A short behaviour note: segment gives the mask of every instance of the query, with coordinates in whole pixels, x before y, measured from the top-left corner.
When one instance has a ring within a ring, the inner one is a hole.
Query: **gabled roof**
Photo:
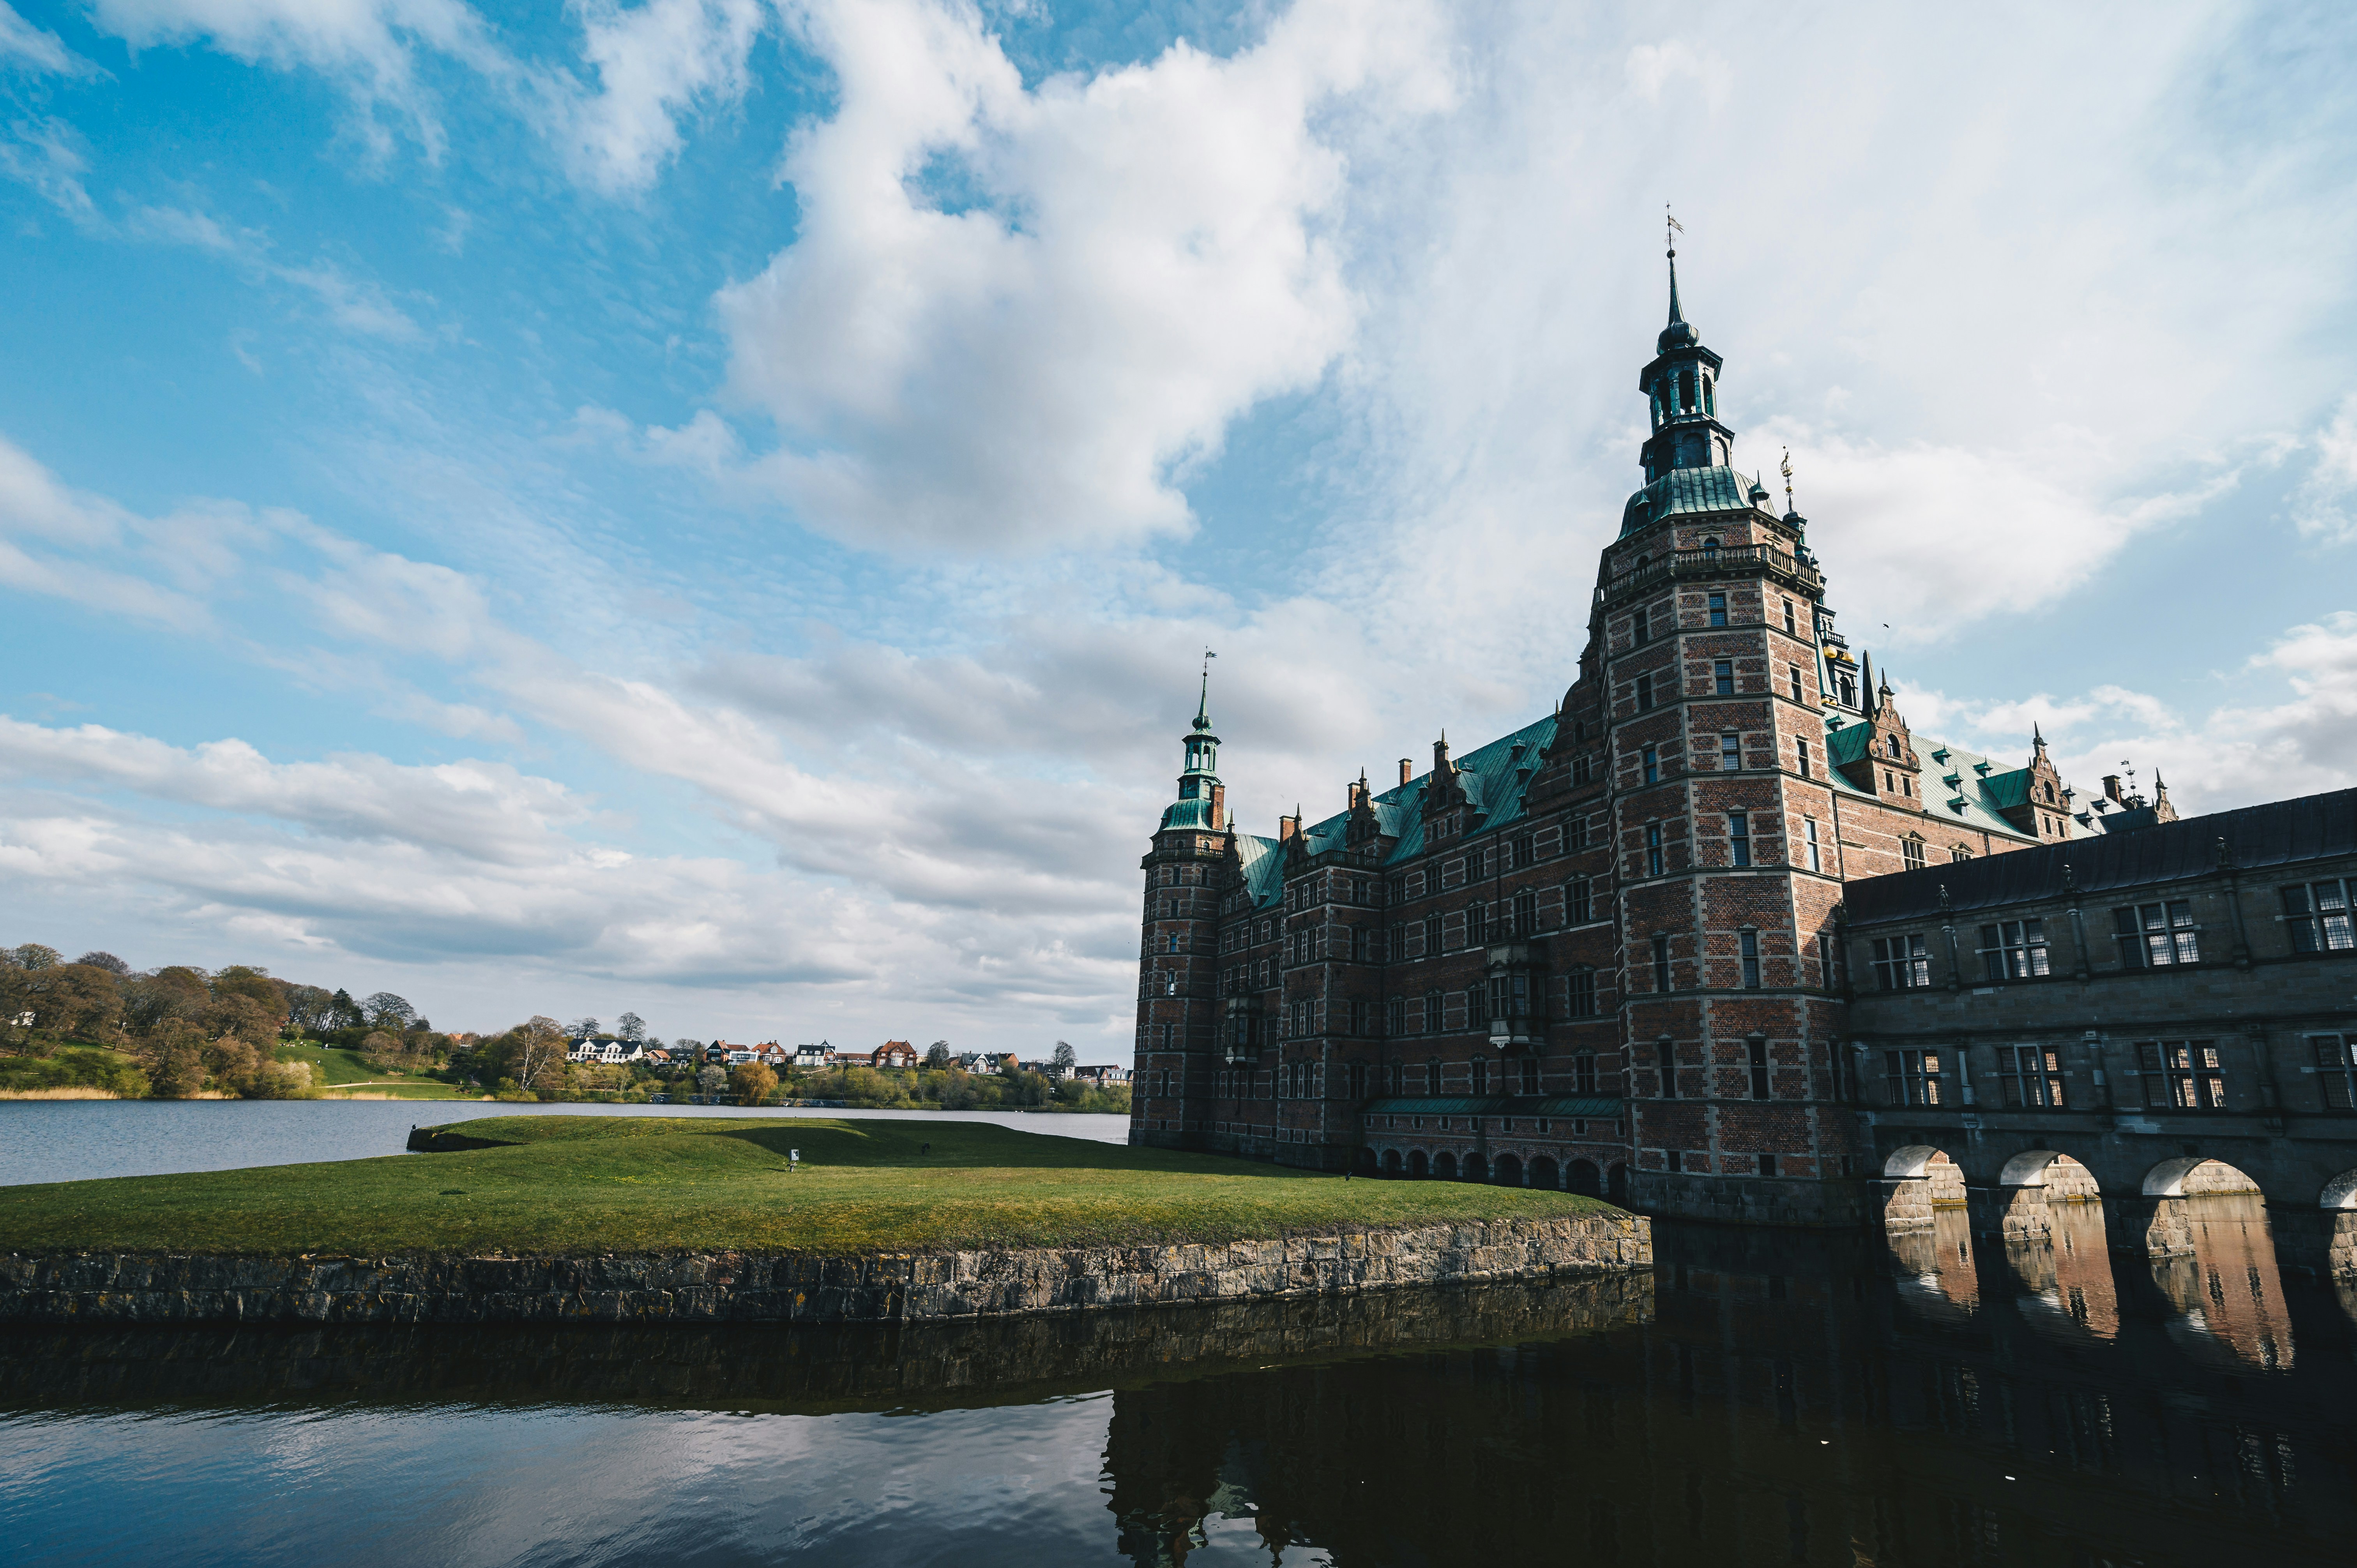
[[[1914,737],[1915,750],[1925,761],[1921,783],[1927,831],[1934,824],[1950,823],[1973,831],[2030,843],[2050,842],[2025,832],[2002,815],[2004,810],[2027,800],[2028,769],[2007,768],[2001,771],[1993,760],[1946,743],[1928,741],[1920,736]],[[1856,786],[1837,768],[1864,758],[1873,726],[1865,721],[1848,720],[1834,727],[1842,715],[1828,715],[1827,755],[1832,767],[1827,782],[1836,793],[1862,800],[1879,800],[1874,791]],[[2098,836],[2098,832],[2059,811],[2072,839]]]

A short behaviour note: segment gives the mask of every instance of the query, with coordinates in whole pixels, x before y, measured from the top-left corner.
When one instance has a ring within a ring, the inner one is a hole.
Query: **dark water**
[[[1975,1251],[1951,1217],[1889,1252],[1859,1240],[1660,1227],[1653,1276],[975,1326],[883,1330],[171,1330],[0,1334],[0,1538],[9,1563],[1060,1564],[1821,1564],[1824,1566],[2348,1564],[2357,1554],[2357,1294],[2277,1273],[2257,1207],[2205,1199],[2194,1258],[2157,1264],[2105,1253],[2099,1211],[2064,1212],[2056,1245]]]
[[[1057,1112],[952,1112],[545,1103],[532,1104],[447,1101],[0,1101],[0,1186],[320,1162],[402,1154],[412,1125],[436,1125],[488,1116],[534,1114],[901,1118],[929,1122],[968,1121],[1111,1143],[1125,1143],[1129,1124],[1125,1116]]]

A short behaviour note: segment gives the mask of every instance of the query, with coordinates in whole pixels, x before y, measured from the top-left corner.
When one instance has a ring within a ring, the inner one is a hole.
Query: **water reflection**
[[[0,1336],[0,1531],[16,1562],[619,1562],[1165,1565],[1823,1564],[1829,1568],[2345,1563],[2357,1527],[2357,1368],[2344,1294],[2274,1271],[2263,1216],[2203,1198],[2191,1258],[2163,1266],[2109,1252],[2099,1207],[2055,1204],[2048,1243],[1976,1247],[1956,1209],[1889,1251],[1862,1239],[1660,1227],[1653,1278],[907,1330],[121,1331]]]

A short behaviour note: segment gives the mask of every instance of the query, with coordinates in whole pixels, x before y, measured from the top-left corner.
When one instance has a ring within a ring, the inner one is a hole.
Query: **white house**
[[[796,1044],[788,1060],[797,1069],[823,1069],[833,1065],[834,1053],[826,1042]]]

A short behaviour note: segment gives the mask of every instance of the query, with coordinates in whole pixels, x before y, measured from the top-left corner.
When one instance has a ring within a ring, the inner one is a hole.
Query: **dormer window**
[[[1893,735],[1886,737],[1886,744],[1889,757],[1895,759],[1902,756],[1900,741],[1897,736]]]

